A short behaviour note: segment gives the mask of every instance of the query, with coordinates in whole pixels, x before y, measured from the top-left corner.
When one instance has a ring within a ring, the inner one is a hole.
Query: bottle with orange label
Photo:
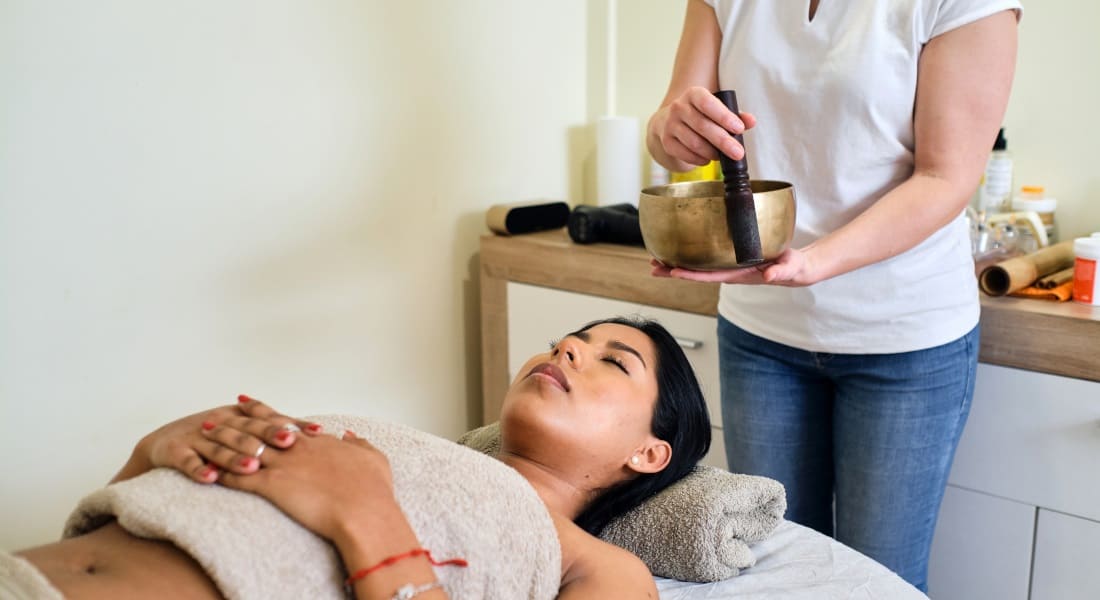
[[[1097,264],[1100,260],[1100,234],[1094,234],[1090,237],[1078,238],[1074,241],[1074,255],[1075,253],[1073,296],[1074,300],[1080,303],[1092,305],[1100,305],[1100,286],[1097,281]]]

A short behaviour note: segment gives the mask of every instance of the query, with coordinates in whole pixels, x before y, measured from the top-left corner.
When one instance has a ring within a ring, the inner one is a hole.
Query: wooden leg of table
[[[498,420],[501,408],[508,386],[508,317],[506,280],[494,277],[483,266],[480,275],[481,331],[481,349],[482,367],[483,405],[482,423],[487,424]]]

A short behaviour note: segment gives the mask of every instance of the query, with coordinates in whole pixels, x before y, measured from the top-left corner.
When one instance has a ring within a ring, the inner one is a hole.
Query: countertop
[[[495,348],[494,352],[483,352],[484,385],[487,398],[503,397],[503,385],[487,375],[499,372],[500,365],[491,363],[506,361],[506,353],[498,350],[507,347],[506,282],[513,281],[712,316],[717,314],[718,285],[652,277],[649,273],[649,255],[644,248],[609,244],[578,245],[572,242],[564,229],[509,237],[486,235],[481,238],[482,348]],[[1058,302],[1008,297],[994,298],[981,294],[981,343],[979,357],[981,362],[1100,382],[1100,308],[1072,302]]]

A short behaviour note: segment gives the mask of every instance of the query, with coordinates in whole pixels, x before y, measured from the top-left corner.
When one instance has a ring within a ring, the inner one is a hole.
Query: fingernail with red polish
[[[276,440],[283,442],[287,441],[291,435],[290,431],[283,430],[279,432],[275,435]]]
[[[322,430],[322,426],[320,424],[313,423],[306,425],[305,429],[313,433],[317,433]]]
[[[253,401],[253,398],[249,397],[249,396],[244,394],[240,394],[238,397],[238,403],[245,403]]]
[[[208,466],[202,473],[203,479],[209,479],[212,475],[216,475],[217,471],[215,467]]]
[[[208,421],[204,421],[202,424],[202,429],[207,431],[212,430],[215,426],[214,422]]]
[[[238,462],[243,468],[247,468],[251,467],[253,463],[256,459],[252,457],[244,457]]]

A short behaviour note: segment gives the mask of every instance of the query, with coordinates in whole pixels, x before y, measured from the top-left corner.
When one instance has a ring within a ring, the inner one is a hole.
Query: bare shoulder
[[[656,586],[649,569],[637,556],[623,549],[592,536],[565,517],[553,515],[562,549],[562,581],[558,599],[609,598],[658,598]]]

